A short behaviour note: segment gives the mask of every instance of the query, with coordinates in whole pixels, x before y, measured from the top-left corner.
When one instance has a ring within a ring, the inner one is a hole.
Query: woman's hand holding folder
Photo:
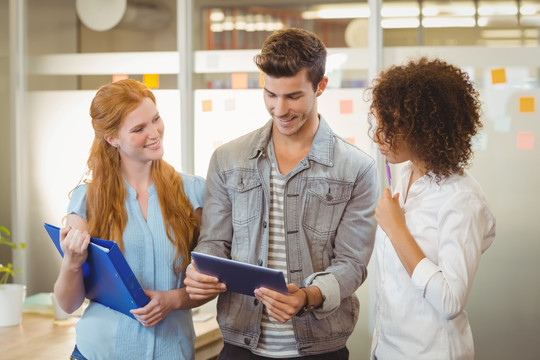
[[[64,253],[64,261],[72,271],[78,271],[86,260],[88,255],[88,248],[90,241],[90,235],[85,231],[71,228],[71,226],[68,226],[60,230],[60,243],[62,250]]]
[[[86,221],[77,215],[69,214],[66,227],[60,229],[60,246],[64,254],[62,261],[59,277],[56,282],[54,288],[55,296],[61,308],[67,313],[71,313],[78,309],[84,301],[86,292],[85,290],[82,265],[86,261],[88,254],[88,248],[90,241],[90,236],[86,231],[80,229],[86,229]]]

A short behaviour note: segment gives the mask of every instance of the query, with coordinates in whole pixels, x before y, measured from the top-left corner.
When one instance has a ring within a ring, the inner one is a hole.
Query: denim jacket
[[[287,248],[288,283],[293,283],[300,287],[315,285],[319,287],[324,299],[322,306],[303,316],[292,319],[298,349],[301,355],[325,353],[343,348],[358,319],[359,303],[354,291],[366,280],[368,262],[372,252],[376,225],[374,212],[379,196],[377,182],[378,175],[374,159],[336,135],[321,116],[320,123],[309,153],[288,175],[284,191],[284,220]],[[266,148],[271,138],[272,124],[271,119],[265,126],[217,148],[211,157],[206,183],[201,233],[196,251],[267,267],[269,230],[269,184],[271,161],[267,156]],[[217,308],[218,320],[225,342],[255,350],[259,338],[263,306],[256,298],[227,291],[219,296]]]

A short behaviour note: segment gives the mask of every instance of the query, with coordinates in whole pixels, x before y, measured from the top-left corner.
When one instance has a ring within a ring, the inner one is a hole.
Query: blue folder
[[[94,238],[92,238],[88,247],[88,256],[86,261],[83,265],[83,274],[86,293],[87,298],[133,318],[130,310],[142,307],[148,304],[149,300],[122,253],[115,242]],[[44,226],[61,256],[64,256],[60,243],[58,227],[45,223]]]
[[[214,276],[218,278],[220,282],[226,284],[228,291],[236,292],[245,295],[254,296],[254,290],[260,287],[263,287],[286,294],[288,293],[283,273],[281,271],[228,259],[197,252],[191,252],[192,258],[198,271],[204,274]]]

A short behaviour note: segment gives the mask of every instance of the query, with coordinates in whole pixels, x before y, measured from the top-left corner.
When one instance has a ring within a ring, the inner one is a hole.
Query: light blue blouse
[[[193,359],[195,338],[191,310],[173,310],[159,323],[153,327],[144,327],[138,321],[95,302],[91,302],[76,325],[76,343],[79,350],[87,359]],[[124,249],[124,256],[144,289],[165,291],[180,288],[185,274],[176,275],[173,270],[175,248],[171,243],[166,234],[159,201],[154,185],[149,188],[147,221],[143,216],[136,197],[136,191],[125,182],[128,194],[125,206],[129,218],[123,235]],[[201,177],[180,174],[185,192],[194,209],[202,207],[205,182]],[[73,191],[67,213],[74,213],[86,219],[86,198],[87,184],[79,186]]]

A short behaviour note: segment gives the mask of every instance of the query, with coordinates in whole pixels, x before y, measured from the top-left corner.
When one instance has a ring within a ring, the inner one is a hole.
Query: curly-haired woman
[[[374,252],[376,299],[375,326],[372,345],[372,359],[474,359],[474,349],[472,335],[465,308],[482,253],[493,243],[495,232],[495,219],[478,182],[465,170],[473,154],[471,140],[481,127],[479,94],[464,71],[439,59],[430,60],[424,57],[401,66],[393,66],[381,72],[370,89],[372,100],[370,109],[375,121],[373,138],[387,161],[394,164],[405,162],[393,196],[390,189],[385,189],[377,207],[375,217],[379,224]]]

